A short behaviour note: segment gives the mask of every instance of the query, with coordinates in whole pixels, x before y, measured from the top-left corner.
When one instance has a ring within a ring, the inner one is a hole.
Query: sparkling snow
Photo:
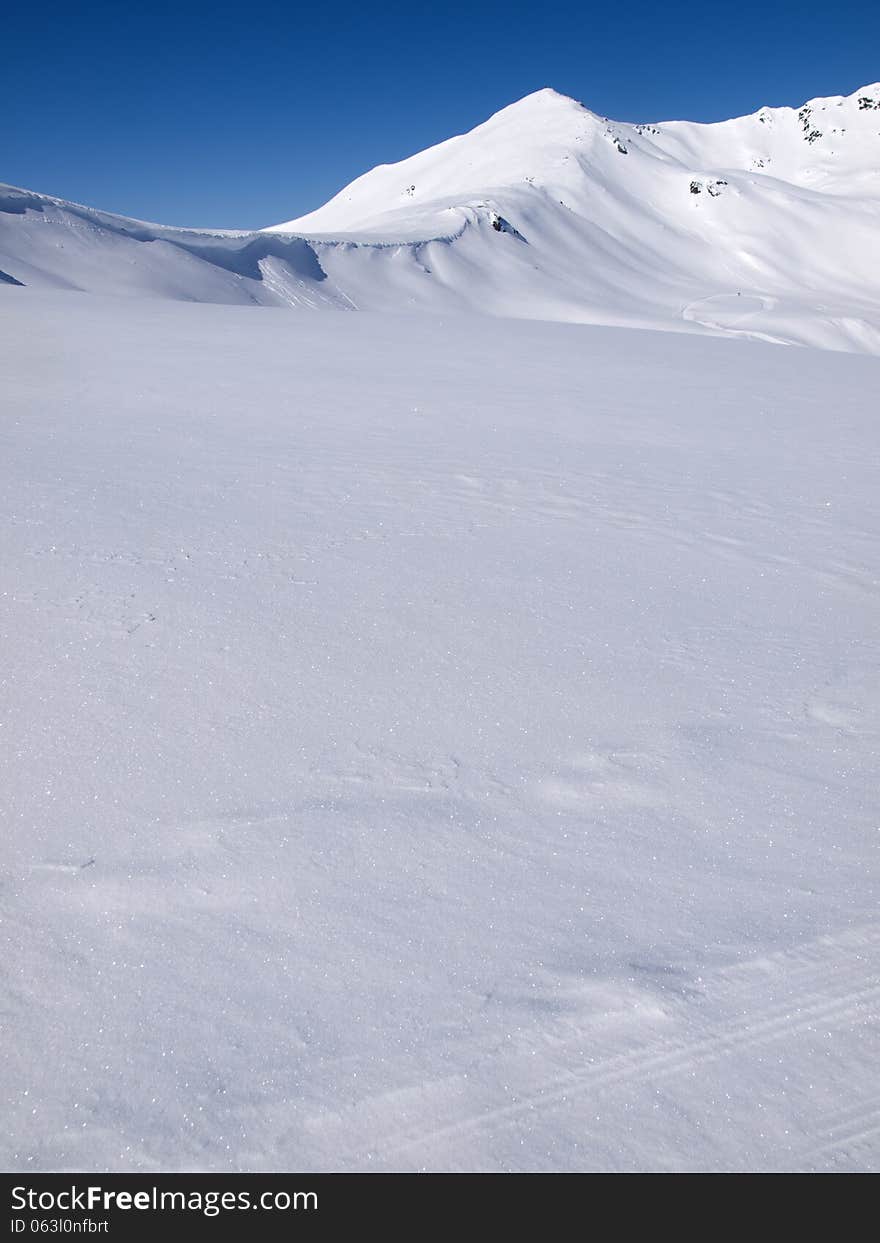
[[[2,1166],[7,1169],[431,1169],[868,1169],[880,1161],[878,843],[880,512],[876,358],[675,334],[470,317],[325,314],[102,297],[0,285],[3,574],[0,586],[0,772],[6,823],[0,889],[4,1013]]]

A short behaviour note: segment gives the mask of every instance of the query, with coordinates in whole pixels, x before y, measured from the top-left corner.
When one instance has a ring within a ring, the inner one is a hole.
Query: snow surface
[[[457,313],[474,310],[495,316],[610,324],[755,338],[857,352],[880,352],[880,82],[847,96],[810,100],[800,108],[763,108],[750,116],[710,125],[677,121],[642,126],[610,121],[549,89],[530,95],[471,131],[398,163],[369,171],[317,211],[256,234],[183,230],[129,220],[27,191],[0,186],[0,281],[128,296],[281,306]]]
[[[1,779],[7,824],[0,882],[4,1013],[2,1166],[10,1170],[465,1169],[868,1169],[880,1164],[878,837],[880,511],[875,358],[610,328],[446,316],[294,315],[277,310],[95,297],[1,285],[3,573]]]

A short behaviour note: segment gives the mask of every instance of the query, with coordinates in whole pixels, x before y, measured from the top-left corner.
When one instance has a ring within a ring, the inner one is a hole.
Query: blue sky
[[[3,21],[0,180],[138,217],[174,224],[256,227],[292,217],[320,205],[353,177],[378,163],[394,161],[476,124],[504,105],[546,84],[580,99],[595,111],[621,120],[718,119],[753,111],[763,104],[798,104],[810,96],[847,93],[880,77],[880,6],[867,0],[846,4],[741,0],[737,3],[602,4],[549,1],[539,6],[489,0],[454,5],[384,4],[320,4],[194,5],[54,4],[8,6]]]

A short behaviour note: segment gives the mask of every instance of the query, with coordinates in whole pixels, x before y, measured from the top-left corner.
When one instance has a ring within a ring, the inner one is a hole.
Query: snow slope
[[[356,258],[335,246],[315,248],[329,275],[344,281],[353,301],[377,300],[372,290],[383,268],[406,267],[415,301],[431,282],[491,314],[665,327],[700,326],[717,331],[846,348],[880,350],[880,83],[845,97],[812,100],[799,110],[764,108],[752,116],[712,125],[680,122],[633,126],[600,118],[578,103],[547,88],[511,106],[470,132],[397,164],[378,168],[352,183],[323,208],[275,229],[360,243]],[[408,245],[390,257],[364,243],[407,241]]]
[[[504,109],[475,130],[400,162],[364,174],[318,211],[257,234],[213,233],[142,224],[9,187],[0,194],[0,272],[18,283],[189,300],[432,312],[477,311],[495,316],[602,323],[759,338],[856,351],[880,353],[880,83],[846,96],[811,100],[801,108],[763,108],[751,116],[711,125],[686,122],[634,125],[609,121],[549,89]]]
[[[345,298],[329,286],[312,247],[301,238],[274,237],[263,234],[178,229],[132,220],[12,187],[0,185],[0,278],[11,284],[82,291],[124,297],[157,298],[214,303],[305,306],[348,305]]]
[[[0,605],[0,770],[5,820],[1,880],[3,1169],[869,1169],[880,1164],[878,888],[880,517],[876,404],[880,359],[618,329],[447,316],[290,315],[277,310],[93,297],[0,286],[0,482],[5,559]]]

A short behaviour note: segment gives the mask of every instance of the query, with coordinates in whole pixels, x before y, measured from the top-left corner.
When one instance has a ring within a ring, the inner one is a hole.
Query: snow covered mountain
[[[383,165],[363,175],[316,212],[257,233],[204,232],[147,225],[8,187],[0,196],[0,274],[13,282],[202,301],[434,311],[473,310],[504,317],[577,321],[736,335],[880,353],[880,82],[849,95],[811,100],[800,108],[763,108],[750,116],[716,124],[681,122],[633,125],[609,121],[548,88],[530,95],[471,131],[394,165]]]
[[[469,134],[358,180],[319,212],[263,232],[213,232],[148,225],[17,189],[0,190],[0,527],[3,531],[0,916],[2,1021],[0,1169],[34,1171],[864,1171],[880,1169],[880,895],[876,792],[880,785],[880,447],[876,413],[880,376],[880,86],[856,95],[715,125],[618,126],[547,90],[518,103]],[[727,334],[863,352],[780,349]]]

